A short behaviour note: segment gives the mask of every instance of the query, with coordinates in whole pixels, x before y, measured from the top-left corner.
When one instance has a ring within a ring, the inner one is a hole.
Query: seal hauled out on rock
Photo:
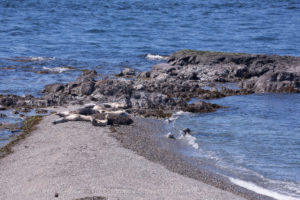
[[[74,111],[68,111],[57,113],[61,118],[58,119],[52,122],[54,124],[62,123],[70,121],[91,121],[94,126],[119,125],[128,125],[132,123],[133,123],[133,121],[129,116],[127,112],[123,109],[127,107],[123,105],[118,103],[103,103],[105,104],[97,105],[93,104],[87,105]]]

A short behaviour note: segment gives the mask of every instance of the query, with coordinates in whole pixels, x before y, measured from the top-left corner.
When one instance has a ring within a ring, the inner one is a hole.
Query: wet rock
[[[16,99],[15,99],[12,97],[6,96],[8,97],[2,97],[0,102],[3,106],[8,107],[14,105],[16,103]]]
[[[217,108],[221,108],[222,107],[216,104],[207,103],[203,101],[198,101],[200,102],[197,102],[187,105],[183,110],[187,112],[197,113],[208,112],[212,112],[216,110]]]
[[[78,83],[91,82],[95,81],[96,75],[97,77],[97,72],[94,70],[87,70],[83,72],[81,76],[76,79],[76,83]]]
[[[136,109],[138,110],[133,110],[134,113],[141,115],[147,118],[147,117],[164,118],[168,118],[172,116],[172,113],[167,111],[164,111],[160,109]]]
[[[13,109],[12,114],[16,115],[20,113],[18,112],[20,111],[14,110]]]
[[[95,87],[96,88],[94,93],[97,94],[97,93],[101,94],[105,96],[116,96],[114,97],[126,96],[130,95],[133,89],[133,82],[129,80],[100,80],[96,82]]]
[[[118,76],[123,77],[123,76],[127,77],[131,77],[135,76],[136,72],[135,73],[135,69],[129,68],[125,68],[119,73],[115,75]]]
[[[58,91],[62,91],[64,90],[64,86],[63,84],[55,83],[57,84],[52,84],[46,85],[44,89],[43,88],[42,93],[47,93],[45,94],[60,92]]]
[[[27,107],[22,107],[17,110],[21,111],[19,112],[26,113],[31,111],[31,108]]]
[[[157,71],[161,73],[167,73],[167,74],[171,73],[171,72],[176,70],[176,67],[173,66],[167,63],[160,63],[162,64],[158,64],[152,67],[152,71],[156,71],[157,73]]]
[[[42,109],[36,109],[35,112],[37,114],[47,114],[48,112],[48,110]]]
[[[2,113],[0,113],[0,118],[6,118],[8,116],[6,114]]]
[[[256,55],[237,53],[213,52],[187,50],[176,52],[169,57],[168,64],[174,66],[178,72],[178,78],[186,80],[191,80],[191,79],[212,82],[239,82],[239,85],[244,89],[253,90],[256,92],[299,92],[300,87],[299,87],[300,61],[300,57],[269,55]],[[192,77],[188,74],[195,73]]]
[[[138,78],[143,79],[145,79],[150,78],[151,74],[151,72],[147,71],[146,72],[142,72],[138,74]]]
[[[137,109],[141,109],[139,108],[146,109],[150,109],[167,108],[173,105],[174,105],[175,101],[170,98],[166,95],[159,93],[153,92],[153,93],[141,91],[135,91],[132,93],[131,100],[130,98],[132,108]]]
[[[243,81],[238,85],[242,88],[247,88],[251,89],[259,93],[266,93],[270,92],[277,93],[288,92],[286,93],[296,92],[300,92],[300,73],[295,73],[285,72],[279,71],[281,72],[272,73],[274,72],[269,72],[259,77],[255,77]]]
[[[95,89],[95,83],[93,82],[86,82],[82,83],[79,87],[79,96],[89,95],[92,94]]]

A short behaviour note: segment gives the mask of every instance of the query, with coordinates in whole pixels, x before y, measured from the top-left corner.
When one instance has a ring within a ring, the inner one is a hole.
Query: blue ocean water
[[[0,94],[14,93],[19,95],[30,94],[37,96],[44,85],[56,82],[68,82],[75,79],[84,69],[94,69],[105,75],[117,72],[127,65],[141,71],[150,69],[152,65],[163,61],[150,59],[145,55],[168,55],[178,50],[187,49],[287,55],[300,56],[300,0],[255,0],[251,1],[241,0],[167,0],[163,1],[153,0],[146,1],[136,0],[112,0],[108,1],[90,0],[0,0]],[[198,133],[196,142],[199,142],[199,148],[211,152],[224,162],[245,169],[262,176],[269,180],[280,181],[284,184],[298,188],[298,192],[294,190],[287,190],[287,193],[299,194],[299,137],[299,103],[300,98],[296,95],[277,95],[268,94],[226,98],[215,101],[220,104],[229,106],[230,108],[206,115],[196,116],[192,120],[184,117],[179,119],[177,126],[189,125]],[[252,175],[253,182],[259,182],[261,187],[278,190],[269,183]],[[246,174],[238,171],[240,178]],[[8,133],[1,132],[4,138]],[[225,150],[220,152],[223,146]]]
[[[293,194],[300,199],[300,125],[299,121],[300,117],[300,94],[255,94],[244,96],[233,96],[215,100],[210,102],[229,107],[212,113],[195,115],[193,114],[187,114],[180,117],[176,120],[174,129],[178,131],[188,126],[193,132],[193,138],[182,138],[185,143],[189,143],[195,147],[191,150],[185,148],[184,153],[190,156],[204,158],[212,162],[216,165],[215,171],[230,177],[252,182],[264,188],[286,194]]]

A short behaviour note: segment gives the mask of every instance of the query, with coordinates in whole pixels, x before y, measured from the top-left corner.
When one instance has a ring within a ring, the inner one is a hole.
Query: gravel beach
[[[83,122],[71,122],[55,125],[50,123],[58,117],[54,115],[51,115],[44,118],[32,134],[13,148],[13,153],[8,155],[0,160],[0,199],[26,200],[41,199],[77,199],[85,197],[100,196],[109,199],[243,199],[243,198],[217,188],[194,179],[172,172],[165,167],[157,163],[152,162],[134,152],[123,147],[114,136],[118,133],[112,133],[109,128],[99,127],[94,127],[91,123]]]

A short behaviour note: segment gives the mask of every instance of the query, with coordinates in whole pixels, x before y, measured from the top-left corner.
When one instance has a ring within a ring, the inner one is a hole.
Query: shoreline
[[[71,122],[55,125],[50,124],[57,116],[51,115],[45,117],[33,132],[26,138],[13,147],[14,152],[0,159],[0,175],[1,179],[0,197],[6,199],[52,199],[57,196],[60,199],[75,199],[87,197],[98,196],[104,197],[108,199],[134,199],[138,198],[147,199],[186,199],[244,199],[233,194],[219,189],[204,183],[170,171],[161,165],[150,161],[128,149],[124,148],[113,136],[114,134],[107,128],[93,126],[89,123],[83,122]]]
[[[154,119],[146,119],[139,117],[135,117],[133,126],[127,126],[113,127],[115,132],[113,135],[122,145],[124,147],[133,151],[151,161],[165,166],[168,170],[205,183],[247,199],[256,199],[275,200],[273,198],[259,194],[247,189],[234,184],[222,176],[201,168],[202,163],[201,159],[187,158],[177,152],[175,148],[179,145],[178,142],[169,139],[163,135],[164,124],[162,120]]]
[[[112,79],[100,78],[95,70],[83,72],[75,81],[64,84],[47,84],[42,92],[44,96],[38,98],[28,95],[22,97],[14,95],[0,95],[2,109],[18,109],[24,107],[28,109],[48,108],[52,106],[81,105],[91,102],[96,104],[110,102],[120,105],[124,108],[124,112],[139,116],[165,118],[170,117],[174,111],[181,111],[195,113],[202,113],[213,112],[223,106],[203,101],[204,100],[219,98],[235,95],[245,95],[255,93],[280,92],[299,92],[298,83],[298,72],[296,66],[300,61],[299,57],[290,57],[259,55],[235,54],[216,52],[204,52],[185,50],[173,53],[166,62],[153,66],[151,71],[137,73],[134,69],[126,68]],[[208,184],[248,199],[272,199],[235,185],[225,178],[202,169],[191,164],[199,162],[200,167],[202,161],[197,159],[192,161],[177,153],[174,145],[165,138],[157,137],[157,133],[161,133],[163,126],[158,120],[145,119],[140,117],[136,117],[133,126],[112,127],[112,130],[120,134],[112,134],[120,143],[124,147],[131,150],[149,160],[162,165],[171,171]],[[224,83],[235,83],[240,86],[234,90]],[[277,71],[271,72],[268,63],[275,63]],[[289,63],[291,71],[285,73],[288,69],[281,66]],[[197,102],[189,103],[191,98],[197,98]],[[228,69],[222,69],[225,63]],[[69,129],[68,125],[59,125]],[[207,73],[213,68],[214,73]],[[64,115],[62,122],[67,120]],[[261,84],[252,85],[257,82]],[[260,66],[261,62],[266,63]]]

